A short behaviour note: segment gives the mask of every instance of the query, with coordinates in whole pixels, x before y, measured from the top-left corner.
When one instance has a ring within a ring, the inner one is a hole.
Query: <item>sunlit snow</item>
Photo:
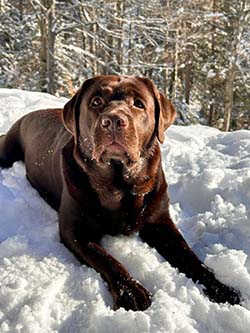
[[[126,266],[129,271],[153,294],[152,306],[144,312],[126,311],[122,308],[116,311],[112,310],[113,302],[106,285],[101,278],[94,270],[81,265],[67,249],[59,242],[57,213],[46,204],[26,179],[24,165],[20,162],[16,162],[11,169],[0,169],[0,332],[45,333],[109,332],[130,333],[169,333],[173,332],[184,333],[223,333],[249,332],[250,322],[250,131],[242,131],[224,133],[212,128],[199,126],[182,127],[173,125],[167,132],[165,143],[162,147],[163,166],[169,186],[171,201],[171,212],[174,220],[195,252],[214,270],[220,280],[239,289],[244,297],[242,305],[215,304],[209,301],[204,295],[201,288],[169,265],[159,254],[141,241],[137,235],[130,237],[120,236],[114,237],[106,236],[103,240],[103,245]],[[62,100],[47,94],[4,89],[0,89],[0,133],[4,133],[15,120],[25,113],[44,107],[62,106],[66,100]]]

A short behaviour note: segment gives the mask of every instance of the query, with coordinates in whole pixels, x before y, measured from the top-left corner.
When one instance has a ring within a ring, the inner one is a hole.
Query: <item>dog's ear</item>
[[[80,90],[78,90],[76,94],[66,103],[63,109],[62,116],[63,123],[66,129],[73,135],[77,134],[75,132],[75,110],[76,102],[80,93]]]
[[[174,121],[176,117],[176,112],[174,107],[170,101],[163,94],[158,91],[157,101],[159,110],[158,117],[158,128],[157,135],[158,139],[162,144],[164,141],[164,132]]]
[[[146,78],[143,79],[144,82],[150,90],[153,95],[155,102],[155,113],[156,129],[157,137],[160,143],[164,143],[164,132],[174,121],[176,117],[176,112],[174,107],[170,101],[163,94],[159,92],[154,83],[150,80]]]
[[[86,91],[91,85],[92,84],[94,79],[88,79],[83,83],[81,87],[76,93],[65,105],[62,112],[62,117],[63,123],[65,127],[75,138],[76,140],[78,133],[78,128],[79,130],[78,122],[79,118],[80,106],[83,96]]]

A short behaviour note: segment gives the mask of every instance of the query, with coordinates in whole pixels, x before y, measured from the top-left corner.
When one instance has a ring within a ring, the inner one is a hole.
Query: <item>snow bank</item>
[[[0,332],[46,333],[51,332],[69,333],[86,332],[92,333],[127,332],[133,333],[144,332],[158,333],[173,332],[191,333],[198,332],[249,332],[250,322],[250,190],[250,131],[240,131],[226,134],[211,128],[199,126],[182,127],[172,126],[167,132],[167,137],[162,148],[164,168],[168,182],[172,205],[171,210],[174,220],[194,250],[216,273],[221,280],[239,289],[245,298],[242,306],[220,305],[209,301],[203,294],[201,288],[169,265],[155,250],[150,248],[140,240],[138,236],[128,237],[123,236],[113,237],[108,236],[103,239],[103,245],[128,268],[128,269],[153,295],[152,307],[143,312],[126,311],[120,308],[116,313],[112,309],[112,299],[101,277],[92,269],[80,265],[70,252],[60,242],[58,232],[57,214],[44,202],[26,180],[24,165],[20,162],[15,163],[11,169],[0,170]],[[13,121],[29,111],[43,107],[55,107],[63,105],[65,101],[46,94],[26,92],[16,90],[0,89],[0,132],[5,132]]]

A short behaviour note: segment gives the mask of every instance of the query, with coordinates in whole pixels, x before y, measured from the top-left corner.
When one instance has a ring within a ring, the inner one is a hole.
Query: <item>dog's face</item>
[[[99,76],[85,81],[77,93],[65,106],[63,112],[63,118],[65,126],[68,130],[74,136],[76,145],[79,145],[85,156],[95,160],[100,165],[108,164],[113,160],[117,160],[121,162],[128,168],[133,166],[139,163],[140,159],[156,138],[163,143],[164,136],[163,132],[173,121],[175,117],[175,111],[172,105],[163,95],[159,93],[154,84],[148,79],[131,76]]]

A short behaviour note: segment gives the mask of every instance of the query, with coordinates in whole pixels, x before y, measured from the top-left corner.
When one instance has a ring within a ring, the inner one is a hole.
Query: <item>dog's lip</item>
[[[115,141],[112,142],[107,145],[106,144],[105,150],[109,150],[107,151],[117,153],[122,153],[126,152],[126,149],[119,143]]]
[[[106,145],[103,151],[102,156],[105,160],[107,160],[106,159],[110,161],[111,159],[125,161],[123,162],[128,161],[129,157],[129,155],[125,147],[119,143],[115,141]]]
[[[113,161],[118,161],[127,166],[133,165],[135,162],[131,157],[129,153],[126,148],[120,143],[114,140],[115,141],[110,142],[102,147],[103,148],[99,153],[98,155],[95,155],[94,159],[96,159],[98,163],[102,164],[106,164],[110,165],[110,163],[113,159]]]

